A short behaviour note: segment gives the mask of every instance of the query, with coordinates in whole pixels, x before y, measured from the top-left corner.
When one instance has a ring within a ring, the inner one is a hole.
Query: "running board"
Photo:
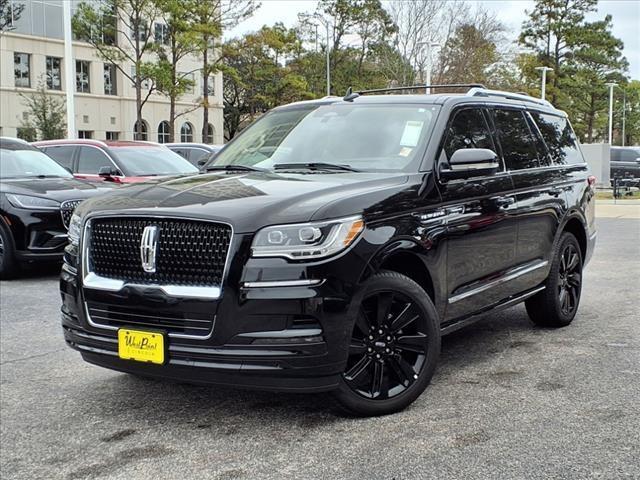
[[[470,315],[470,316],[452,320],[441,325],[441,335],[446,335],[474,323],[483,318],[486,314],[496,312],[508,308],[517,304],[545,289],[545,285],[542,285],[526,292],[510,298],[504,301],[475,314]]]

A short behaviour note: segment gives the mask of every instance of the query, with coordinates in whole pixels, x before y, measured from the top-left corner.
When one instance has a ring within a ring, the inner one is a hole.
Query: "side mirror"
[[[204,158],[197,161],[197,166],[200,168],[204,167],[204,165],[206,165],[209,160],[209,158]]]
[[[98,175],[106,180],[111,180],[113,175],[118,175],[118,171],[112,167],[110,166],[104,166],[99,168]]]
[[[469,178],[471,177],[491,175],[497,172],[500,167],[498,160],[497,155],[494,151],[487,149],[472,148],[470,149],[459,149],[454,152],[449,162],[449,166],[441,169],[440,174],[441,178],[446,180],[453,179]]]

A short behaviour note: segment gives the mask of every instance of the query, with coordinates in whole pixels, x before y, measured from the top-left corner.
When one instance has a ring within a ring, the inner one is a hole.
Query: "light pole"
[[[430,94],[430,90],[429,86],[431,83],[431,77],[432,63],[431,59],[432,55],[432,50],[440,46],[437,42],[424,41],[419,43],[418,41],[417,46],[427,45],[426,71],[425,80],[425,94]]]
[[[622,139],[621,146],[625,147],[625,137],[626,109],[626,91],[623,87],[622,89],[623,93],[623,102],[622,123]]]
[[[330,97],[331,91],[331,86],[330,63],[330,39],[329,35],[330,29],[330,25],[328,20],[321,16],[316,14],[312,16],[321,23],[326,29],[326,95]]]
[[[536,67],[536,70],[541,71],[542,71],[541,90],[541,99],[545,101],[546,93],[546,81],[547,71],[553,71],[553,69],[549,67],[543,66],[541,67]]]
[[[608,140],[610,147],[612,144],[612,134],[613,112],[613,90],[617,85],[616,83],[610,82],[605,84],[605,85],[609,87],[609,115],[608,136]]]
[[[63,6],[63,11],[64,51],[64,69],[66,98],[67,128],[67,139],[75,139],[76,135],[75,124],[75,112],[74,101],[75,89],[73,72],[75,71],[74,67],[72,47],[71,14],[71,1],[62,2]]]

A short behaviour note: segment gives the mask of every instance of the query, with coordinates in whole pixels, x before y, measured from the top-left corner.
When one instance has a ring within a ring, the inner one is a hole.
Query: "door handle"
[[[510,196],[504,196],[500,197],[496,197],[493,199],[496,205],[501,208],[505,208],[511,205],[515,204],[515,198]]]
[[[548,190],[548,193],[553,196],[558,196],[563,193],[564,189],[555,187]]]

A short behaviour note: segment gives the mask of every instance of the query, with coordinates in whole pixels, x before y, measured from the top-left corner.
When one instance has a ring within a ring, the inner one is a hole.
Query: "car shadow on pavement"
[[[266,421],[271,428],[281,422],[285,426],[295,424],[301,427],[312,428],[348,418],[336,405],[329,393],[315,394],[278,393],[236,389],[225,387],[184,384],[134,376],[114,372],[107,378],[102,377],[79,391],[76,400],[80,408],[90,409],[92,415],[122,416],[123,424],[131,425],[131,418],[144,418],[147,423],[184,425],[191,424],[196,429],[216,429],[219,433],[228,434],[241,430],[243,422],[254,427]],[[433,381],[445,385],[448,377],[468,367],[482,365],[496,355],[509,349],[533,345],[532,339],[522,340],[526,336],[536,335],[535,329],[529,322],[523,308],[516,307],[500,314],[490,316],[471,326],[443,338],[440,364]],[[421,408],[417,405],[409,408]]]

